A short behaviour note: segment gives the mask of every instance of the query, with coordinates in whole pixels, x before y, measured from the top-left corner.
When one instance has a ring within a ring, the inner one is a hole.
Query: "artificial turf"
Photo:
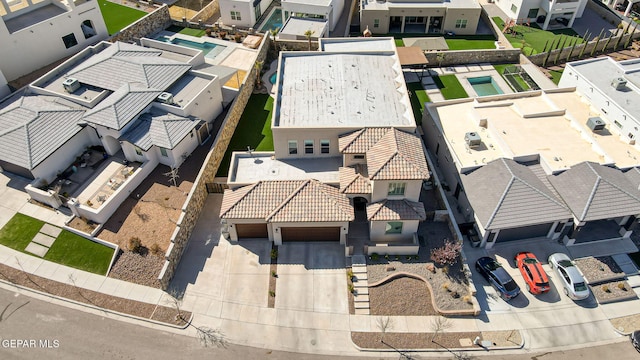
[[[420,126],[425,102],[430,102],[430,99],[425,91],[419,82],[414,83],[407,83],[407,88],[409,92],[410,98],[415,120],[418,126],[419,124]]]
[[[98,0],[98,4],[107,28],[109,35],[113,35],[114,34],[148,14],[146,12],[104,0]]]
[[[440,90],[443,96],[446,100],[470,97],[468,95],[458,80],[455,75],[442,75],[440,76],[434,76],[433,78],[435,83]]]
[[[521,48],[523,53],[527,56],[537,54],[553,48],[572,46],[574,43],[579,44],[584,41],[572,28],[547,31],[540,29],[536,23],[531,23],[530,26],[522,25],[514,25],[512,34],[506,34],[505,35],[514,48]],[[492,19],[500,29],[504,29],[505,22],[499,17],[493,17]],[[513,34],[518,34],[516,37]]]

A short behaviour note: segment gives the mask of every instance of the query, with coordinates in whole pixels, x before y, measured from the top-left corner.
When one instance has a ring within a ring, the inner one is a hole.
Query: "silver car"
[[[549,265],[557,275],[557,279],[561,282],[565,294],[570,298],[574,300],[581,300],[589,297],[590,292],[582,275],[575,265],[567,255],[563,253],[555,253],[549,256],[548,261]]]

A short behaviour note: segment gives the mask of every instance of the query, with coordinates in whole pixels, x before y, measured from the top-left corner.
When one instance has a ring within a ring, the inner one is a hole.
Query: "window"
[[[238,21],[242,20],[241,17],[241,13],[238,11],[231,11],[231,18],[232,20],[236,20]]]
[[[356,160],[361,160],[365,158],[365,155],[359,154],[357,155],[353,155],[353,159]]]
[[[614,120],[614,124],[619,128],[622,128],[622,124],[620,123],[616,120]]]
[[[84,20],[81,25],[81,29],[85,38],[86,39],[87,39],[96,35],[97,34],[91,21],[92,20]]]
[[[517,6],[512,4],[511,9],[511,11],[515,14],[517,14],[517,10],[518,10]]]
[[[533,9],[530,9],[527,16],[529,18],[537,18],[539,9],[537,8]],[[571,76],[571,73],[570,74]]]
[[[324,154],[328,154],[330,151],[330,141],[328,140],[321,140],[320,143],[321,149],[321,153]]]
[[[400,234],[402,233],[403,223],[401,222],[387,222],[385,230],[385,234]]]
[[[404,195],[405,191],[405,187],[406,183],[389,183],[388,194],[389,195]]]
[[[292,155],[298,154],[297,143],[297,141],[295,140],[289,140],[288,143],[289,154]]]
[[[160,151],[162,156],[165,157],[169,156],[167,154],[167,149],[162,147],[160,147]]]
[[[62,39],[66,48],[68,49],[78,44],[77,40],[74,34],[72,33],[62,37]]]
[[[375,28],[379,28],[380,22],[380,20],[378,19],[374,19],[374,23],[373,27]]]
[[[467,24],[467,20],[465,19],[458,19],[455,24],[455,28],[466,28]]]
[[[314,152],[314,144],[313,140],[305,140],[304,142],[305,154],[313,154]]]
[[[135,151],[138,156],[142,156],[143,154],[142,155],[142,150],[138,147],[136,145],[135,150]]]

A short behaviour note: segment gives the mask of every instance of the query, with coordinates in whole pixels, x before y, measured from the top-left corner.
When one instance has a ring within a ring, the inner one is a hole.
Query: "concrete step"
[[[354,287],[356,283],[360,283],[361,284],[369,281],[366,276],[366,275],[364,276],[354,276],[352,279],[353,284],[354,282]]]
[[[639,275],[635,275],[633,276],[629,276],[627,279],[627,281],[632,288],[639,288],[640,286],[640,277]]]
[[[369,291],[368,287],[358,288],[357,286],[355,289],[357,296],[365,295],[369,295]]]
[[[357,309],[369,309],[369,302],[354,302],[354,308]]]
[[[354,295],[354,302],[369,302],[369,295],[367,294],[356,294],[358,295]]]
[[[367,279],[356,279],[353,282],[354,287],[358,288],[361,287],[368,287],[368,283]]]
[[[365,266],[354,266],[356,265],[352,266],[352,271],[354,274],[367,273],[367,267]]]
[[[352,258],[352,262],[353,266],[362,265],[366,266],[366,257],[363,255],[353,255]]]
[[[366,309],[357,309],[356,307],[355,311],[355,315],[370,315],[370,312],[368,308]]]

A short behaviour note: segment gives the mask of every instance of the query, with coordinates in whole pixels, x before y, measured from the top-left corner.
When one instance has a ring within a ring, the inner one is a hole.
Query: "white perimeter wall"
[[[90,45],[106,39],[108,36],[107,29],[96,1],[89,1],[78,6],[73,10],[10,34],[3,20],[0,23],[0,68],[7,80],[11,81],[54,62],[64,57],[72,55]],[[89,39],[85,39],[80,25],[86,20],[90,20],[97,34]],[[65,46],[62,37],[71,33],[75,34],[78,44],[68,49]],[[18,11],[16,15],[22,13]]]
[[[282,9],[289,12],[289,16],[292,16],[294,12],[298,13],[320,15],[324,15],[326,20],[328,20],[330,29],[333,31],[343,10],[344,6],[344,0],[333,0],[331,5],[327,7],[326,6],[298,3],[294,1],[288,1],[286,0],[282,2]]]

